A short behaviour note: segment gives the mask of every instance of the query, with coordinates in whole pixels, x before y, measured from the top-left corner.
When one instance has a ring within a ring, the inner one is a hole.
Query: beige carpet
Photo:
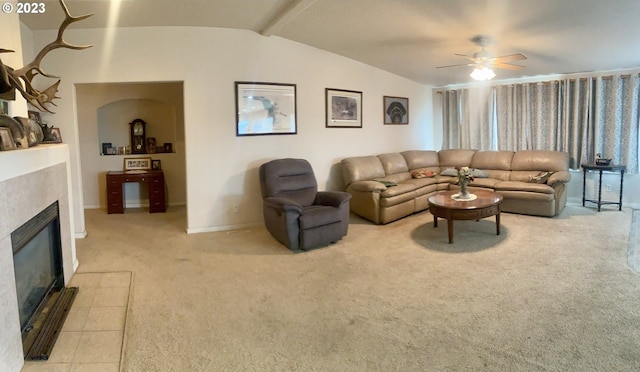
[[[165,215],[136,211],[122,215],[107,215],[105,211],[88,210],[86,215],[88,238],[77,241],[80,272],[132,270],[133,290],[127,324],[123,371],[599,371],[640,371],[640,277],[626,265],[632,211],[601,211],[570,205],[560,217],[550,218],[502,214],[502,236],[495,235],[494,219],[455,222],[455,244],[449,245],[444,221],[434,230],[430,213],[421,213],[385,226],[376,226],[353,216],[348,236],[334,246],[295,255],[273,240],[263,228],[190,235],[185,234],[185,210],[172,208]]]

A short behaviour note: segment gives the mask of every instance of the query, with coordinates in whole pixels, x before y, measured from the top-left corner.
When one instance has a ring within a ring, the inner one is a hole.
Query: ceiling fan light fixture
[[[483,81],[485,81],[490,80],[496,76],[492,69],[491,69],[487,67],[483,67],[481,68],[475,68],[470,75],[474,80]]]

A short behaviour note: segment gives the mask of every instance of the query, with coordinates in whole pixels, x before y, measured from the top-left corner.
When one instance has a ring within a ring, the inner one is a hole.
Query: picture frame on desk
[[[153,161],[152,159],[152,164],[151,169],[154,170],[161,170],[161,160],[155,159]]]
[[[152,164],[151,157],[133,157],[131,158],[124,158],[124,163],[123,168],[125,172],[130,172],[135,173],[147,171],[152,169]]]

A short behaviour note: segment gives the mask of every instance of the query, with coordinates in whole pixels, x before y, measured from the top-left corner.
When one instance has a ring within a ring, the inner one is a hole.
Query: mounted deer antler
[[[14,70],[0,61],[0,72],[6,71],[8,82],[12,89],[17,89],[28,102],[42,111],[53,112],[46,107],[46,103],[56,106],[52,99],[61,98],[56,96],[60,80],[50,86],[42,91],[34,88],[32,82],[34,77],[39,74],[48,78],[59,78],[59,77],[47,74],[40,68],[40,64],[45,55],[51,51],[60,48],[65,48],[75,50],[80,50],[92,47],[92,45],[80,46],[69,44],[63,40],[63,34],[67,27],[75,22],[83,20],[93,15],[93,13],[77,17],[71,16],[67,7],[63,0],[58,0],[65,14],[65,19],[59,29],[56,40],[48,44],[40,51],[32,62],[19,69]],[[0,49],[0,53],[13,51],[4,49]],[[0,87],[4,85],[0,80]]]

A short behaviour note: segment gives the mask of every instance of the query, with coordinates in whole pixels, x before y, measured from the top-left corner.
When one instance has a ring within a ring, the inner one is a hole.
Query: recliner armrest
[[[333,191],[321,191],[317,192],[314,204],[338,207],[345,202],[349,201],[351,199],[351,195],[345,192]]]
[[[289,212],[290,211],[297,212],[301,214],[303,209],[302,205],[292,200],[284,198],[278,197],[268,197],[263,199],[265,206]]]

